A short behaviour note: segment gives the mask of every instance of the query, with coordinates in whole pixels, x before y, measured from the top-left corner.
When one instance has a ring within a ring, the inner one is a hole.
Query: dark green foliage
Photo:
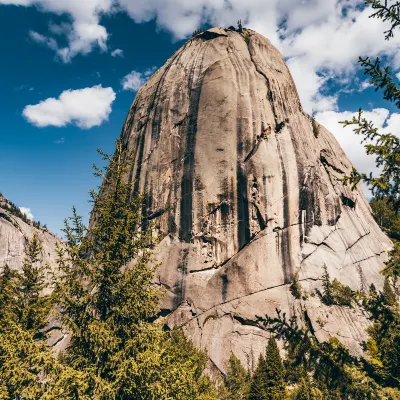
[[[264,356],[260,354],[257,366],[252,377],[250,389],[249,400],[260,400],[265,399],[266,394],[265,381],[265,368],[266,370],[265,364],[266,364]]]
[[[324,267],[324,272],[322,278],[323,292],[321,298],[322,302],[327,305],[352,306],[354,298],[353,292],[349,286],[344,285],[335,278],[331,283],[329,274],[325,265]]]
[[[192,38],[198,35],[203,32],[204,32],[204,29],[200,28],[196,30],[192,33]]]
[[[285,370],[275,338],[273,336],[269,339],[266,351],[265,366],[265,383],[267,391],[266,399],[275,400],[280,400],[285,398],[286,386],[284,379],[285,375]]]
[[[388,31],[385,31],[385,39],[388,40],[394,36],[393,33],[396,28],[400,25],[400,17],[399,19],[400,11],[400,3],[397,1],[389,3],[385,0],[384,4],[382,4],[382,1],[376,0],[366,0],[365,3],[370,5],[376,11],[369,17],[373,18],[377,18],[381,19],[390,23],[391,27]]]
[[[227,373],[225,379],[225,386],[228,394],[224,398],[227,400],[247,400],[249,393],[250,381],[250,377],[248,373],[239,360],[232,352],[228,362],[228,366]]]
[[[373,177],[372,174],[368,175],[359,172],[354,168],[349,176],[344,177],[343,181],[345,185],[350,183],[353,190],[360,181],[364,181],[372,191],[373,195],[379,198],[386,198],[388,202],[392,203],[396,212],[400,206],[400,140],[397,136],[390,134],[380,134],[373,124],[362,117],[362,110],[360,109],[358,117],[355,117],[351,120],[342,121],[343,126],[355,125],[354,132],[364,136],[363,142],[367,141],[374,142],[365,144],[366,153],[370,155],[376,155],[376,167],[381,167],[382,171],[380,177]]]
[[[326,265],[323,266],[324,272],[322,276],[322,280],[323,292],[321,300],[322,300],[324,304],[328,305],[332,305],[334,303],[332,289],[332,284],[330,280],[330,276],[327,269]]]
[[[43,291],[50,286],[45,282],[48,277],[49,267],[43,264],[43,259],[42,254],[43,248],[37,234],[34,234],[33,238],[27,245],[25,251],[26,255],[22,267],[22,273],[16,275],[16,282],[18,293],[18,297],[15,302],[18,307],[19,323],[27,330],[33,330],[36,332],[46,324],[48,315],[52,306],[51,297],[48,295],[44,295]]]
[[[298,274],[297,272],[294,276],[292,284],[290,285],[290,289],[291,293],[296,299],[300,299],[302,295],[302,290],[300,282],[299,284]]]
[[[272,335],[267,344],[265,359],[262,354],[260,356],[257,367],[254,373],[251,384],[249,399],[252,400],[284,400],[286,395],[285,370],[275,338]]]
[[[311,117],[312,128],[313,132],[315,138],[318,138],[320,129],[320,125],[317,122],[314,117]]]
[[[304,383],[304,379],[312,379],[312,399],[355,399],[359,400],[370,399],[382,399],[382,389],[368,374],[364,368],[364,364],[349,354],[348,350],[335,337],[321,344],[311,332],[299,329],[295,317],[289,320],[277,310],[278,317],[273,319],[267,317],[265,323],[285,344],[288,357],[285,364],[291,373],[291,381],[297,384],[299,389],[303,386],[303,396],[309,396],[308,383]]]
[[[368,365],[374,378],[383,385],[398,387],[400,383],[400,310],[397,302],[390,282],[390,278],[386,276],[383,291],[380,293],[370,291],[370,295],[365,303],[365,307],[371,315],[372,325],[368,328],[369,338],[366,344],[366,348],[369,356]]]
[[[396,303],[396,296],[394,292],[391,284],[390,279],[387,275],[385,278],[385,279],[382,293],[384,298],[385,303],[389,306],[394,306]]]
[[[333,281],[331,286],[332,288],[333,303],[336,305],[345,306],[352,306],[353,298],[353,292],[349,286],[344,285],[335,278]]]
[[[391,203],[385,198],[383,199],[373,198],[370,203],[376,221],[385,232],[394,242],[394,249],[389,253],[390,258],[386,263],[384,270],[382,271],[385,276],[396,278],[400,277],[400,214],[396,212],[392,203]]]
[[[296,392],[295,400],[313,400],[312,387],[310,380],[308,376],[306,376],[300,379],[300,381],[299,386]]]
[[[238,22],[238,27],[237,31],[240,33],[244,32],[243,31],[243,28],[241,19],[239,19]]]

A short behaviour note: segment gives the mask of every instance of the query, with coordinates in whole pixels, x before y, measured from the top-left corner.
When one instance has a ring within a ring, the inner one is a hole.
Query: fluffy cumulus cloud
[[[31,38],[36,41],[47,46],[56,52],[57,56],[66,63],[78,54],[89,54],[95,47],[99,48],[103,51],[107,51],[107,45],[108,33],[105,27],[100,24],[101,16],[112,11],[114,0],[0,0],[0,5],[36,6],[39,10],[60,15],[69,15],[71,22],[58,25],[51,24],[49,28],[51,36],[47,36],[42,33],[34,32],[30,33]],[[56,36],[60,35],[66,36],[68,42],[68,46],[60,46]]]
[[[139,72],[134,70],[132,71],[123,78],[121,82],[123,89],[124,90],[137,91],[148,79],[156,69],[156,67],[153,67],[143,72]]]
[[[68,124],[73,124],[81,128],[86,129],[101,125],[101,123],[107,120],[111,112],[111,106],[116,96],[112,88],[104,88],[100,85],[92,87],[76,90],[66,90],[57,98],[48,98],[35,105],[27,105],[23,111],[23,116],[31,123],[38,127],[54,126],[59,128]]]
[[[51,25],[48,33],[38,32],[31,32],[32,39],[54,50],[63,61],[68,62],[78,54],[87,54],[95,48],[107,51],[107,41],[109,34],[100,19],[105,14],[120,11],[125,12],[137,23],[155,20],[159,28],[169,31],[175,39],[186,38],[197,28],[205,24],[228,26],[234,24],[240,17],[247,28],[252,28],[268,37],[284,54],[296,82],[303,105],[307,112],[321,112],[335,109],[337,104],[337,96],[325,96],[324,88],[328,80],[341,78],[344,86],[352,83],[359,55],[380,56],[394,56],[396,71],[400,70],[400,35],[389,41],[385,41],[382,33],[386,28],[382,21],[368,18],[371,12],[370,8],[363,7],[364,0],[196,0],[14,0],[0,0],[0,4],[28,6],[35,6],[40,10],[67,15],[70,22],[58,25]],[[68,46],[60,47],[58,38],[61,34],[67,38]],[[118,50],[114,50],[113,56],[118,56]]]
[[[357,169],[363,172],[368,173],[378,174],[379,170],[375,165],[375,157],[371,155],[367,155],[364,148],[360,144],[363,137],[353,133],[351,126],[343,127],[338,121],[351,120],[355,112],[347,111],[343,112],[329,111],[324,111],[316,114],[316,120],[323,125],[334,134],[349,158]],[[365,112],[363,115],[367,120],[372,121],[381,133],[391,133],[395,134],[400,131],[400,113],[394,113],[390,114],[388,110],[381,108],[376,108],[369,112]]]
[[[28,219],[33,220],[34,220],[34,215],[32,213],[31,209],[26,207],[20,207],[20,210]]]

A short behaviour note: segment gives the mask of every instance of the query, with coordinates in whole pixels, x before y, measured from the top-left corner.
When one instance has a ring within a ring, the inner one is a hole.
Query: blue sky
[[[0,0],[0,168],[0,192],[19,206],[29,208],[36,218],[58,234],[73,205],[86,217],[90,209],[87,191],[98,184],[92,173],[92,164],[100,161],[95,148],[111,153],[137,89],[155,67],[160,67],[184,42],[197,27],[215,25],[230,26],[241,17],[246,25],[267,36],[283,53],[292,72],[306,111],[315,113],[318,120],[331,129],[359,169],[373,169],[373,160],[365,156],[357,141],[349,132],[344,133],[337,121],[349,116],[361,106],[369,112],[368,116],[384,129],[395,130],[400,127],[400,116],[390,103],[384,101],[371,89],[357,66],[358,55],[382,56],[391,61],[396,73],[400,68],[398,53],[400,41],[396,38],[389,43],[383,40],[383,23],[368,18],[368,11],[360,8],[362,2],[355,0],[254,0],[250,1],[200,0],[194,2],[183,0],[46,0]]]
[[[48,226],[51,230],[58,233],[65,217],[69,215],[72,205],[76,205],[79,211],[86,215],[90,208],[87,191],[98,184],[98,180],[92,176],[92,164],[100,162],[96,149],[112,152],[135,93],[122,90],[121,79],[133,70],[144,71],[153,66],[160,66],[182,43],[173,42],[169,34],[156,32],[155,22],[135,24],[123,14],[113,15],[103,21],[112,35],[109,41],[110,46],[123,49],[124,57],[113,57],[108,53],[95,51],[89,55],[76,57],[72,62],[66,64],[55,59],[52,50],[33,42],[29,37],[29,29],[46,30],[49,22],[54,16],[38,12],[35,8],[10,7],[0,6],[0,51],[3,56],[0,62],[0,112],[2,124],[0,132],[0,192],[19,206],[30,207],[35,218]],[[22,115],[24,107],[58,95],[66,89],[78,89],[100,85],[104,87],[112,87],[116,94],[109,120],[104,122],[98,127],[83,129],[75,126],[39,128],[29,123]]]

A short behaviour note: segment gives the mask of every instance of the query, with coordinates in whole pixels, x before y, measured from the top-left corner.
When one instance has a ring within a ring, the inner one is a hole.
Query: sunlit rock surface
[[[346,307],[324,306],[314,290],[321,287],[321,277],[325,264],[332,279],[336,278],[353,289],[367,291],[370,283],[382,288],[381,270],[391,243],[374,221],[367,201],[361,192],[344,187],[340,180],[353,167],[333,135],[303,112],[295,85],[281,54],[266,38],[248,29],[242,33],[215,27],[192,38],[165,63],[138,92],[124,126],[121,139],[133,154],[134,166],[128,178],[135,181],[136,189],[146,194],[146,211],[149,219],[155,221],[162,239],[157,252],[162,263],[156,280],[167,292],[162,305],[170,326],[181,326],[198,347],[207,349],[212,363],[223,372],[231,350],[250,368],[254,367],[260,352],[264,350],[268,333],[257,321],[259,316],[274,316],[277,307],[289,315],[297,314],[300,323],[307,323],[321,341],[335,335],[356,354],[361,353],[360,342],[366,338],[367,319],[361,310]],[[295,299],[289,290],[296,273],[307,298]]]

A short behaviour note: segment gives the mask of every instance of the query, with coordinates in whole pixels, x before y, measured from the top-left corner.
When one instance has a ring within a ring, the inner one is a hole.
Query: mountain
[[[269,334],[259,322],[264,315],[276,316],[276,309],[297,316],[299,323],[307,325],[320,341],[336,335],[354,354],[362,354],[360,343],[367,338],[365,330],[369,324],[366,314],[355,306],[327,306],[320,300],[324,271],[355,291],[367,291],[372,282],[379,289],[383,284],[382,269],[392,244],[374,221],[368,202],[360,190],[353,191],[340,180],[353,169],[351,163],[332,134],[303,111],[293,79],[280,53],[266,38],[251,30],[213,28],[194,36],[161,67],[138,92],[129,112],[121,136],[122,142],[131,152],[134,165],[127,179],[135,180],[135,189],[145,194],[147,219],[154,221],[162,239],[157,251],[162,263],[156,281],[167,293],[162,305],[163,314],[168,316],[168,326],[180,326],[197,346],[207,349],[211,362],[223,372],[231,350],[249,368],[254,368],[260,352],[264,350]],[[293,293],[294,280],[301,289],[301,297]]]
[[[53,270],[56,265],[57,255],[56,249],[57,243],[61,242],[58,237],[39,224],[30,220],[21,212],[17,206],[0,194],[0,274],[6,264],[12,269],[21,270],[25,254],[25,247],[36,232],[43,247],[42,254],[44,264],[48,264]],[[54,316],[50,316],[48,325],[40,331],[48,335],[48,344],[58,352],[69,344],[70,339],[67,331],[63,329],[59,321]]]
[[[13,269],[20,269],[23,263],[25,246],[27,242],[31,239],[36,232],[43,246],[43,261],[54,266],[57,257],[56,250],[56,243],[60,241],[58,237],[39,224],[30,220],[10,201],[0,194],[0,272],[6,264]]]

